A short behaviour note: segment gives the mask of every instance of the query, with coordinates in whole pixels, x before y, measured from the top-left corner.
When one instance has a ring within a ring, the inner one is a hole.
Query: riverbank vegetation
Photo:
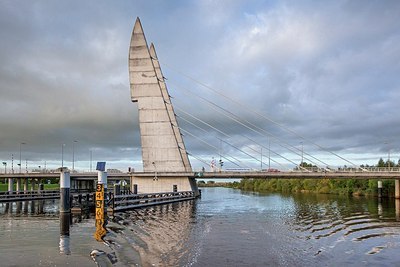
[[[211,181],[207,181],[207,183],[204,181],[198,181],[198,183],[197,183],[199,187],[231,187],[232,183],[228,182],[219,182]]]
[[[302,192],[308,192],[328,194],[368,196],[376,196],[378,193],[377,186],[378,180],[342,179],[244,179],[240,182],[236,182],[227,184],[227,187],[240,189],[248,191],[265,192],[281,192],[285,193]],[[394,196],[394,180],[383,180],[383,196]]]
[[[369,180],[365,179],[245,179],[240,182],[236,182],[227,184],[226,187],[235,188],[248,191],[265,192],[281,192],[285,193],[304,192],[309,192],[327,194],[349,195],[368,196],[378,196],[378,180],[374,179]],[[395,193],[395,180],[383,180],[383,188],[382,192],[383,196],[392,197]],[[386,168],[400,167],[400,159],[397,164],[392,161],[385,161],[381,158],[375,166],[363,165],[359,166],[363,168],[373,167]],[[315,167],[310,164],[303,162],[301,167]]]
[[[44,184],[44,190],[58,190],[59,188],[59,184]],[[0,183],[0,192],[3,191],[8,191],[8,184],[4,183]],[[16,184],[14,181],[14,191],[16,191]],[[28,190],[30,190],[30,186],[32,186],[29,184]],[[37,187],[39,185],[36,185],[36,189]],[[23,185],[20,186],[23,188]]]

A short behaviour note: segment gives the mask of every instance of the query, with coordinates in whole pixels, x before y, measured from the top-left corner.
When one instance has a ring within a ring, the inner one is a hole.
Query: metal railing
[[[120,195],[116,195],[111,197],[107,204],[111,208],[113,212],[150,206],[170,203],[180,201],[194,199],[195,196],[193,191],[184,191],[182,192],[173,192],[155,193]]]
[[[45,190],[41,191],[15,191],[11,193],[9,192],[0,192],[0,202],[7,202],[22,201],[30,200],[51,199],[56,199],[60,197],[60,191],[58,190]]]

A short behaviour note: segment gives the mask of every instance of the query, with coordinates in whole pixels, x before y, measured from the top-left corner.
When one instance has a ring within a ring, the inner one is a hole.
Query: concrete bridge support
[[[131,191],[138,194],[145,193],[173,192],[190,191],[194,191],[196,196],[200,195],[198,190],[197,184],[194,178],[184,177],[138,177],[132,176],[130,183],[131,187]]]
[[[9,194],[13,194],[14,190],[14,179],[12,178],[8,178],[8,192]]]
[[[395,182],[395,197],[396,199],[400,199],[400,180],[398,179],[396,179]]]
[[[37,180],[33,179],[31,181],[31,191],[34,191],[35,189],[36,181]]]
[[[28,180],[26,177],[24,180],[24,190],[23,188],[25,194],[26,192],[27,194],[28,188]]]
[[[16,193],[18,194],[22,191],[21,188],[21,178],[17,178],[16,189]]]

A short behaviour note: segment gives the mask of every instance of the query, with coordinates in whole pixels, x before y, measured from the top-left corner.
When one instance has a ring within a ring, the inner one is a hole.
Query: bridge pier
[[[379,180],[378,183],[378,198],[382,198],[382,192],[383,188],[382,181]]]
[[[199,194],[196,182],[194,178],[184,177],[164,177],[160,176],[156,177],[139,177],[131,176],[131,180],[130,183],[131,187],[131,191],[138,194],[145,193],[173,192],[178,192],[193,191],[196,198]]]
[[[23,188],[25,195],[27,193],[28,189],[28,178],[25,178],[24,181],[24,190]]]
[[[12,178],[8,178],[8,194],[13,194],[14,188],[13,190],[14,186],[14,179]]]
[[[17,178],[16,188],[16,192],[18,195],[21,191],[21,178]]]
[[[32,179],[31,182],[31,191],[34,191],[35,189],[36,180],[34,179]]]
[[[395,182],[395,197],[396,199],[400,199],[400,180],[398,179],[396,179]]]

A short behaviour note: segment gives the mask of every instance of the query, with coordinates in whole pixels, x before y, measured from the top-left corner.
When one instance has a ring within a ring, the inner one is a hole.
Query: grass
[[[44,184],[44,189],[47,190],[55,190],[59,189],[59,184]],[[8,191],[8,184],[0,183],[0,192],[4,191]],[[14,180],[14,192],[16,189],[16,183]],[[28,190],[30,190],[30,185],[29,183]],[[36,190],[37,188],[37,183],[36,185]],[[23,188],[23,185],[20,186]]]

